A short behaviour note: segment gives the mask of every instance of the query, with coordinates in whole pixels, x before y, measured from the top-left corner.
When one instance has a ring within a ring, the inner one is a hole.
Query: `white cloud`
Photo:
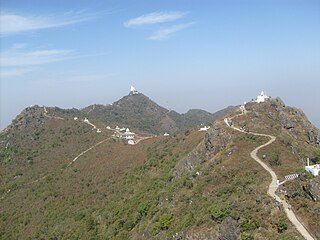
[[[15,49],[3,52],[0,56],[0,60],[2,67],[19,67],[35,65],[39,65],[47,63],[56,62],[72,58],[74,57],[69,54],[73,52],[70,50],[66,50],[54,49],[46,50],[24,51],[17,51]]]
[[[65,14],[59,15],[41,16],[27,15],[23,15],[5,11],[0,11],[0,20],[1,24],[0,33],[1,36],[6,36],[11,34],[15,34],[28,31],[44,29],[56,27],[59,27],[89,20],[95,17],[98,14],[87,13],[80,11],[76,12],[72,11]]]
[[[195,23],[188,23],[186,24],[174,25],[170,27],[163,29],[157,31],[152,34],[148,39],[151,40],[163,40],[169,38],[170,36],[171,35],[175,33],[183,30],[189,27]]]
[[[33,69],[27,68],[15,68],[11,69],[11,68],[9,69],[1,69],[0,74],[1,78],[5,78],[16,77],[22,76],[28,73],[33,71]]]
[[[151,13],[134,18],[131,19],[124,23],[124,26],[129,27],[130,27],[155,24],[159,23],[163,23],[177,20],[178,19],[182,18],[188,13],[184,12],[154,12],[152,13]]]
[[[12,49],[16,49],[14,50],[18,49],[22,49],[27,47],[28,45],[25,43],[15,43],[14,45],[13,43]]]
[[[0,62],[1,72],[0,74],[1,78],[8,78],[22,76],[28,73],[36,70],[36,66],[75,58],[80,56],[74,55],[72,50],[60,49],[51,49],[31,50],[26,48],[26,44],[13,44],[12,48],[4,51],[0,52]]]

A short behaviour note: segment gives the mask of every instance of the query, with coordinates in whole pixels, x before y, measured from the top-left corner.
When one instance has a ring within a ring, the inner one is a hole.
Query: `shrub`
[[[210,214],[212,219],[218,222],[222,222],[226,217],[230,215],[230,209],[227,207],[221,206],[220,204],[216,204],[212,206],[210,210]]]
[[[159,221],[161,230],[167,230],[170,226],[171,224],[174,220],[174,216],[172,214],[166,213],[164,214],[161,216],[160,215]]]
[[[279,153],[278,151],[272,151],[270,154],[269,160],[269,164],[272,166],[281,166],[282,163],[280,158]]]
[[[241,234],[240,239],[243,240],[253,240],[254,239],[252,235],[250,233],[244,232],[242,233]]]
[[[97,226],[97,222],[91,217],[87,219],[86,222],[86,230],[88,231],[95,230]]]
[[[151,203],[149,202],[145,202],[143,203],[139,206],[138,211],[141,216],[145,216],[147,215],[149,210],[151,206]]]
[[[282,233],[287,230],[287,224],[284,218],[281,218],[277,224],[277,229],[279,233]]]
[[[240,228],[241,226],[241,231],[245,232],[247,231],[251,231],[256,229],[260,227],[260,223],[256,220],[251,218],[247,218],[243,220],[243,223],[242,221]]]
[[[317,164],[319,164],[320,162],[320,149],[318,149],[314,151],[315,159]]]

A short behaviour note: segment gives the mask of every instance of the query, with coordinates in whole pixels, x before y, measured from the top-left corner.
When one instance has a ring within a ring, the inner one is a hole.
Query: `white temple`
[[[264,102],[271,97],[267,96],[265,92],[263,91],[261,91],[261,94],[257,96],[256,101],[258,103]]]
[[[135,137],[135,133],[131,132],[130,131],[128,127],[125,132],[121,134],[121,138],[128,140],[133,140]]]
[[[131,86],[130,90],[130,94],[135,95],[139,93],[135,88],[134,86]]]
[[[305,170],[313,174],[314,176],[318,176],[320,171],[320,164],[310,165],[309,158],[307,158],[307,166],[305,166]]]

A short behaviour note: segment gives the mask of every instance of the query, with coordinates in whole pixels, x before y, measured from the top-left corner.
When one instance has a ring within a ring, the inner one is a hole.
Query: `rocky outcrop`
[[[303,187],[304,191],[315,201],[320,201],[320,176],[318,176],[316,177],[310,181],[310,183]]]
[[[290,119],[284,111],[280,110],[279,113],[279,120],[281,125],[286,129],[291,129],[295,127],[295,123]]]
[[[307,132],[308,139],[308,143],[319,145],[320,145],[320,130],[313,128],[312,129],[308,129],[308,134]]]
[[[207,229],[198,229],[200,230],[190,229],[188,232],[184,233],[178,233],[167,239],[174,240],[183,240],[181,239],[190,240],[220,240],[225,239],[232,240],[236,240],[239,238],[240,234],[240,226],[239,222],[235,220],[230,217],[227,217],[221,224],[217,225],[214,227]]]
[[[228,133],[224,132],[219,128],[214,125],[206,134],[202,143],[196,148],[191,152],[176,165],[173,174],[174,178],[179,178],[183,173],[187,171],[191,171],[204,162],[210,159],[214,155],[226,148],[231,138],[231,137]]]

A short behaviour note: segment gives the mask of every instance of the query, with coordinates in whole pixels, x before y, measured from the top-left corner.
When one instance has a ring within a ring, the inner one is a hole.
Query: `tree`
[[[320,162],[320,149],[316,149],[314,152],[316,163],[317,164],[319,164]]]

